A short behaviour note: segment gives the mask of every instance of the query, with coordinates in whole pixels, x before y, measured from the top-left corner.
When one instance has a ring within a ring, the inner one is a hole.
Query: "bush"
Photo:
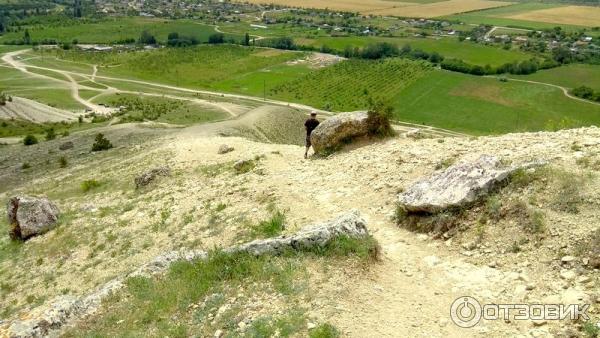
[[[46,132],[45,139],[48,140],[54,140],[56,138],[56,134],[54,130],[54,128],[49,128],[51,129],[47,129]]]
[[[23,144],[26,146],[37,144],[38,142],[37,138],[33,135],[27,135],[23,140]]]
[[[395,133],[392,127],[391,128],[390,119],[393,114],[393,108],[389,105],[382,102],[371,103],[371,107],[368,112],[367,124],[368,132],[368,136],[373,136],[386,137],[391,136]]]
[[[208,41],[209,44],[221,44],[225,42],[224,35],[225,34],[220,33],[216,33],[211,35],[210,34]]]
[[[333,325],[326,323],[320,325],[314,329],[310,330],[309,335],[310,338],[335,338],[340,337],[340,333]]]
[[[105,138],[103,134],[100,133],[96,135],[95,140],[95,141],[92,147],[92,151],[102,151],[107,150],[113,148],[112,144],[109,140]]]
[[[101,183],[96,180],[92,179],[90,180],[86,180],[81,183],[81,189],[83,192],[87,192],[93,189],[97,188],[101,186]]]
[[[589,87],[585,86],[580,86],[571,90],[571,94],[580,98],[582,98],[588,100],[593,100],[597,97],[593,89]]]
[[[67,167],[68,163],[67,159],[65,159],[67,158],[63,156],[59,158],[58,161],[60,167],[63,168]]]

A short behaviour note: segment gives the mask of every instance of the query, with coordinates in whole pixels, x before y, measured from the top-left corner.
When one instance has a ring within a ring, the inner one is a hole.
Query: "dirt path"
[[[492,34],[498,29],[512,30],[516,31],[529,32],[532,30],[515,28],[500,26],[494,26],[486,33],[484,37],[485,39],[489,39]]]
[[[15,59],[15,57],[29,51],[27,50],[18,51],[7,53],[1,57],[3,61],[14,68],[26,74],[38,77],[50,78],[67,84],[68,88],[70,89],[72,98],[84,106],[93,111],[105,115],[111,114],[112,110],[108,108],[94,104],[88,100],[83,99],[79,94],[79,90],[81,87],[69,72],[63,72],[48,68],[30,66],[20,61]],[[28,67],[33,68],[53,71],[62,75],[68,79],[68,81],[63,81],[32,72],[28,71]],[[75,74],[85,77],[86,74]]]
[[[27,68],[32,68],[55,72],[64,76],[70,81],[65,81],[71,90],[73,98],[93,110],[102,111],[109,109],[105,107],[94,104],[93,100],[102,95],[118,93],[140,94],[148,96],[162,96],[174,99],[190,101],[200,104],[208,105],[222,110],[230,115],[234,118],[239,115],[239,110],[232,108],[231,104],[200,99],[194,99],[173,95],[164,95],[144,92],[124,91],[110,86],[105,90],[82,86],[73,79],[73,76],[80,76],[96,83],[98,79],[132,83],[153,87],[188,93],[200,94],[219,97],[246,100],[263,104],[268,104],[293,108],[305,111],[316,111],[326,116],[332,113],[317,108],[302,104],[288,102],[271,99],[263,99],[251,96],[225,93],[203,90],[197,90],[152,82],[97,75],[98,67],[93,65],[93,75],[76,72],[36,66],[31,66],[15,60],[17,56],[29,50],[23,50],[5,54],[2,59],[7,64],[25,73],[42,76],[28,71]],[[445,136],[456,136],[461,137],[469,135],[434,127],[421,125],[405,122],[401,122],[396,125],[397,131],[406,131],[417,128],[422,129],[431,134]],[[79,89],[83,88],[99,91],[101,93],[87,100],[79,97]],[[61,81],[54,78],[48,77],[56,81]]]
[[[467,295],[486,302],[519,301],[512,293],[520,282],[512,277],[514,267],[496,268],[468,263],[466,257],[451,249],[450,242],[438,241],[398,228],[391,219],[398,187],[408,184],[430,171],[436,159],[431,157],[437,147],[447,148],[447,144],[440,145],[434,140],[418,141],[424,147],[414,148],[414,141],[399,138],[394,140],[343,152],[327,159],[301,160],[302,147],[259,144],[236,138],[214,138],[195,132],[184,132],[172,142],[171,148],[175,155],[174,160],[184,168],[203,163],[221,162],[263,154],[268,154],[261,164],[265,174],[244,183],[253,193],[268,191],[280,207],[289,211],[290,224],[304,224],[325,219],[353,208],[359,209],[368,222],[369,229],[381,245],[384,259],[370,271],[344,271],[315,286],[311,314],[316,318],[325,318],[343,331],[346,337],[506,337],[524,335],[535,329],[530,322],[506,324],[502,321],[481,322],[475,329],[463,329],[453,324],[449,315],[451,305],[454,300]],[[235,148],[235,152],[225,155],[217,155],[217,146],[225,142]],[[459,138],[454,141],[475,154],[490,146],[474,149]],[[410,163],[397,164],[395,159],[400,158],[411,158]],[[450,148],[437,150],[440,157],[446,156]],[[277,151],[277,155],[268,155],[273,151]]]

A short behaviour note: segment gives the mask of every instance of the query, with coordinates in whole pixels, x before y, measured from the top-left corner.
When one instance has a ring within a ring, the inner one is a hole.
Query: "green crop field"
[[[498,47],[487,46],[466,41],[461,42],[456,38],[442,38],[438,39],[428,38],[395,38],[373,37],[324,37],[315,39],[299,39],[297,43],[320,47],[324,45],[339,50],[343,50],[347,46],[363,47],[371,43],[378,42],[387,42],[395,44],[400,47],[404,45],[408,44],[414,49],[421,49],[427,52],[436,52],[448,58],[454,58],[461,59],[469,63],[484,66],[488,64],[492,66],[499,66],[506,63],[531,59],[531,56],[523,52],[514,50],[505,50]]]
[[[32,41],[39,41],[43,39],[54,39],[61,42],[70,42],[76,39],[80,43],[110,43],[127,39],[138,39],[142,31],[146,30],[153,34],[160,41],[166,41],[168,33],[177,32],[181,35],[197,38],[200,42],[206,42],[211,34],[215,33],[214,27],[189,20],[174,20],[134,17],[121,17],[119,18],[108,18],[96,23],[74,24],[63,26],[33,26],[29,28]],[[13,32],[0,36],[0,43],[9,41],[18,40],[23,37],[23,32]],[[230,36],[237,39],[241,39],[241,36]]]
[[[398,59],[390,59],[383,61],[367,61],[351,60],[307,75],[274,88],[270,93],[275,98],[312,105],[324,109],[339,111],[363,110],[367,108],[369,97],[379,98],[393,104],[398,120],[430,125],[475,134],[494,134],[518,131],[530,131],[550,129],[560,126],[585,126],[600,123],[600,106],[577,101],[566,97],[559,89],[541,85],[517,82],[502,82],[495,78],[480,77],[432,69],[427,63],[414,62]]]
[[[435,71],[420,79],[404,90],[393,99],[398,119],[476,134],[494,134],[521,131],[531,131],[551,129],[558,125],[570,127],[596,125],[600,124],[600,106],[573,100],[565,96],[560,89],[540,85],[517,82],[502,82],[494,78],[485,78],[444,71]]]
[[[536,2],[529,2],[525,3],[519,3],[514,5],[489,9],[453,15],[440,18],[440,19],[457,20],[470,24],[484,24],[491,25],[512,27],[530,29],[550,29],[558,26],[570,31],[575,31],[584,28],[584,26],[580,26],[533,21],[519,20],[510,18],[506,18],[506,16],[514,15],[529,11],[553,8],[562,6],[558,4],[551,4]]]
[[[573,64],[546,70],[542,70],[530,75],[520,76],[510,76],[518,79],[529,80],[554,84],[569,88],[573,88],[584,85],[600,91],[600,65]]]
[[[388,59],[381,61],[351,60],[317,71],[312,72],[305,76],[272,89],[270,94],[277,98],[291,101],[300,102],[328,110],[337,111],[346,111],[366,108],[370,97],[386,99],[393,97],[405,87],[431,71],[431,65],[425,62],[419,62],[400,59]]]
[[[225,88],[233,91],[248,92],[247,86],[251,86],[250,92],[255,93],[258,85],[262,93],[262,79],[270,83],[277,83],[283,79],[279,77],[284,72],[280,69],[269,73],[270,67],[284,64],[288,61],[303,57],[303,53],[257,48],[251,48],[233,45],[202,45],[188,48],[167,48],[158,50],[121,53],[91,53],[76,51],[61,51],[59,57],[70,61],[83,62],[100,65],[98,75],[102,76],[123,77],[197,89],[202,88],[206,89]],[[255,78],[259,83],[249,83],[244,79],[245,75],[253,82]],[[37,65],[44,65],[43,60],[36,60]],[[291,70],[292,75],[297,71]],[[302,72],[301,68],[296,72]]]

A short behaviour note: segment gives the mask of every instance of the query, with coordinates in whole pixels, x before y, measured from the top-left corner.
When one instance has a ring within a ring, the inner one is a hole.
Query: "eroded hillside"
[[[353,144],[329,157],[304,160],[302,146],[258,142],[239,137],[219,137],[219,131],[202,132],[202,127],[178,129],[122,125],[106,129],[116,148],[89,156],[91,136],[72,136],[75,146],[66,169],[54,164],[61,152],[58,148],[65,140],[45,142],[20,153],[34,167],[23,173],[16,163],[6,168],[2,201],[16,194],[46,195],[57,203],[63,214],[57,229],[23,243],[11,242],[5,232],[0,241],[1,315],[6,330],[11,319],[26,318],[31,308],[47,306],[60,295],[82,295],[170,250],[226,247],[269,235],[261,230],[261,221],[283,217],[283,234],[291,234],[308,224],[320,222],[357,208],[381,247],[381,260],[364,262],[346,258],[311,257],[276,264],[290,265],[296,273],[288,276],[293,289],[277,288],[274,280],[247,280],[229,285],[200,298],[182,301],[166,322],[157,317],[134,320],[110,317],[110,313],[128,308],[127,290],[121,302],[108,302],[96,317],[81,320],[67,333],[75,337],[87,332],[106,336],[118,332],[187,335],[197,331],[205,335],[252,335],[263,326],[282,333],[283,323],[294,322],[292,332],[302,335],[320,324],[330,323],[345,336],[544,336],[551,334],[585,334],[583,323],[543,321],[485,321],[470,330],[455,326],[448,315],[451,303],[460,296],[473,296],[482,303],[590,303],[592,321],[598,321],[599,283],[597,271],[600,215],[598,211],[600,155],[600,129],[595,128],[474,138],[460,137],[409,138],[401,135],[388,140]],[[415,181],[459,161],[471,161],[484,154],[496,155],[505,163],[547,161],[546,166],[522,172],[488,199],[459,214],[446,215],[432,222],[446,222],[454,230],[441,233],[416,233],[396,223],[397,195]],[[171,167],[171,175],[136,190],[133,179],[146,170],[163,166]],[[24,147],[17,145],[1,149],[7,161]],[[249,165],[241,170],[233,169],[237,160],[248,160]],[[218,154],[221,144],[232,146],[234,151]]]

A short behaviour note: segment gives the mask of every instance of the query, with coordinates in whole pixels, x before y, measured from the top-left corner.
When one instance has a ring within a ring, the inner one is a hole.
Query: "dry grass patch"
[[[566,6],[560,7],[531,11],[508,16],[507,18],[531,21],[535,21],[562,24],[566,24],[584,26],[600,26],[600,7],[582,6]]]
[[[440,16],[449,15],[483,9],[492,8],[510,5],[512,3],[506,2],[482,0],[453,0],[422,4],[409,2],[378,0],[368,0],[364,1],[356,0],[334,0],[330,1],[310,0],[273,0],[269,1],[261,0],[250,0],[250,2],[259,4],[270,3],[292,7],[309,8],[317,8],[341,11],[359,12],[363,14],[388,15],[394,15],[398,16],[428,18]]]

